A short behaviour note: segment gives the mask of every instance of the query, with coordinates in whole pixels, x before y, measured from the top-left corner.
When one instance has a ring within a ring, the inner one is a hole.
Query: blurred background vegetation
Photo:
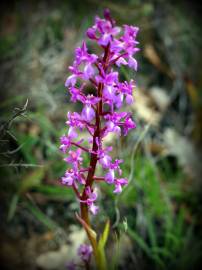
[[[109,259],[109,269],[199,269],[202,252],[202,168],[201,164],[202,126],[202,98],[201,15],[201,8],[197,1],[170,1],[157,0],[145,1],[135,0],[101,1],[97,0],[41,1],[19,1],[7,1],[1,8],[0,55],[1,70],[0,75],[1,92],[0,105],[0,201],[0,229],[0,259],[1,269],[64,269],[67,262],[75,257],[77,246],[85,240],[85,234],[75,220],[75,213],[78,209],[78,205],[71,190],[61,186],[59,180],[66,168],[62,154],[58,151],[59,137],[65,132],[66,111],[77,110],[77,106],[69,102],[69,96],[64,86],[64,82],[68,74],[68,65],[72,64],[74,48],[80,45],[87,27],[92,25],[95,14],[102,16],[103,8],[108,7],[118,24],[132,24],[140,27],[139,39],[141,50],[137,57],[139,62],[139,70],[137,74],[121,68],[121,75],[123,79],[133,78],[138,84],[134,92],[135,103],[127,109],[132,112],[138,128],[118,141],[112,137],[105,144],[114,145],[114,157],[124,158],[123,172],[130,182],[119,197],[114,196],[110,187],[102,184],[99,202],[102,212],[92,221],[97,230],[101,232],[108,217],[111,221],[111,230],[107,253]]]

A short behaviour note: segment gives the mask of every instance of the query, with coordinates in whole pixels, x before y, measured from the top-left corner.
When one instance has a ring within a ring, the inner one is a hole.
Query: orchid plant
[[[68,119],[66,123],[69,128],[68,133],[62,136],[60,150],[68,156],[63,159],[68,163],[68,168],[61,180],[63,184],[73,189],[80,204],[80,215],[77,214],[77,218],[85,229],[91,245],[85,245],[81,246],[78,253],[84,262],[86,269],[89,269],[91,254],[93,252],[96,264],[98,269],[107,269],[104,248],[106,240],[102,237],[98,242],[96,234],[90,223],[89,213],[96,216],[100,209],[96,203],[98,195],[95,185],[101,181],[114,186],[114,193],[119,194],[122,190],[123,186],[127,185],[127,179],[122,177],[122,171],[119,165],[124,161],[119,159],[113,160],[110,154],[112,147],[104,147],[103,141],[109,133],[113,133],[119,136],[128,134],[129,130],[136,127],[130,112],[124,112],[120,110],[124,103],[131,104],[133,101],[133,88],[136,86],[134,80],[120,82],[119,77],[119,69],[121,65],[127,66],[137,71],[137,62],[134,56],[138,51],[136,37],[139,29],[137,27],[125,25],[121,28],[116,26],[115,21],[111,17],[109,10],[107,8],[104,12],[104,19],[95,16],[95,24],[86,31],[88,39],[95,42],[101,50],[100,56],[89,52],[85,41],[75,51],[75,59],[73,63],[69,68],[71,74],[66,80],[65,85],[68,89],[70,93],[72,102],[80,102],[83,106],[81,112],[67,112]],[[83,156],[86,152],[89,156],[89,166],[83,166]],[[89,136],[85,139],[78,139],[78,134],[83,131],[87,131]],[[94,90],[93,94],[88,94],[84,91],[90,83]],[[103,175],[100,176],[96,175],[98,166],[102,169]],[[105,236],[109,228],[109,222],[105,227]]]

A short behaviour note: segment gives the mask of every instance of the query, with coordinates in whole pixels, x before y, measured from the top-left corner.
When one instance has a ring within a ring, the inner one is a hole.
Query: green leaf
[[[67,201],[71,200],[75,198],[75,196],[72,190],[72,189],[60,186],[50,185],[45,185],[41,184],[43,185],[36,186],[34,190],[35,191],[45,195],[46,196],[51,199],[59,200],[63,201]]]
[[[129,226],[127,231],[129,235],[140,247],[150,258],[151,256],[151,250],[150,248],[141,236],[140,236],[133,230],[132,230]]]
[[[33,149],[38,142],[39,140],[39,138],[34,136],[20,133],[20,134],[17,133],[15,134],[18,140],[19,145],[24,145],[21,147],[21,151],[23,155],[26,162],[28,163],[35,164],[37,161],[36,157],[33,154]]]
[[[30,211],[36,218],[38,220],[48,228],[48,229],[53,230],[57,229],[59,226],[52,220],[43,213],[39,208],[34,205],[30,203],[29,204],[28,202],[27,207]]]
[[[172,259],[173,255],[172,252],[168,251],[166,248],[160,247],[154,247],[153,249],[152,247],[152,252],[155,256],[155,254],[162,255],[163,257]]]
[[[156,234],[154,223],[153,224],[151,215],[147,214],[147,220],[146,218],[147,222],[148,234],[151,244],[151,246],[155,248],[156,246],[157,248],[157,232]]]
[[[93,242],[96,243],[97,234],[96,233],[81,217],[76,213],[76,217],[81,224],[83,226],[87,233],[91,238],[92,240],[93,238]]]
[[[19,193],[21,194],[26,192],[34,187],[38,186],[40,185],[43,178],[45,174],[45,167],[41,167],[36,169],[30,173],[26,174],[22,180],[19,189]]]
[[[98,244],[98,248],[104,249],[103,248],[105,247],[109,234],[110,225],[110,221],[108,219],[107,222],[106,222],[104,230],[101,236],[100,237]]]
[[[8,221],[11,221],[15,213],[17,207],[18,199],[19,201],[19,196],[18,194],[14,194],[14,195],[11,200],[10,207],[9,205],[8,218],[7,216]]]
[[[21,195],[25,193],[31,189],[39,185],[40,185],[42,179],[43,179],[45,172],[45,167],[41,167],[36,169],[30,173],[26,174],[22,180],[19,186],[18,192],[15,194],[13,196],[11,200],[10,207],[9,205],[8,215],[7,217],[8,221],[12,220],[13,217],[16,211],[17,206],[20,196]]]
[[[156,261],[156,262],[159,266],[164,267],[164,263],[163,262],[159,257],[157,254],[153,254],[152,251],[152,250],[147,244],[144,239],[140,236],[134,231],[130,228],[128,226],[128,233],[131,238],[134,239],[134,240],[139,246],[147,255],[149,257]]]
[[[104,230],[101,236],[100,237],[98,244],[98,256],[100,269],[107,269],[106,266],[106,260],[105,247],[109,234],[110,227],[110,223],[108,219],[107,222],[106,222]]]

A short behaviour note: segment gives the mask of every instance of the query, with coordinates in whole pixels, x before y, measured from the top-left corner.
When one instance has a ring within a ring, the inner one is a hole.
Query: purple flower
[[[121,178],[119,179],[115,179],[115,188],[114,193],[121,193],[122,189],[122,185],[123,186],[127,185],[128,182],[127,179]]]
[[[71,146],[71,142],[70,138],[66,137],[68,136],[63,135],[60,139],[61,145],[60,146],[60,150],[64,153],[66,153],[67,149]]]
[[[70,126],[68,133],[68,137],[71,139],[77,138],[78,134],[76,133],[75,128]]]
[[[105,181],[109,184],[110,184],[114,183],[115,175],[114,169],[110,169],[106,175],[105,176]]]
[[[82,111],[81,116],[82,114],[82,119],[88,122],[90,122],[94,119],[95,115],[95,112],[93,108],[89,105],[85,105]]]
[[[83,73],[83,77],[86,81],[87,80],[92,77],[93,77],[94,73],[95,75],[95,70],[92,65],[93,64],[89,63],[85,65]]]
[[[81,156],[82,151],[80,148],[75,151],[70,150],[69,152],[69,156],[66,158],[63,159],[67,162],[67,163],[72,164],[72,165],[74,169],[78,169],[80,164],[82,163],[83,158]]]
[[[118,82],[118,72],[112,72],[108,74],[103,73],[105,74],[102,74],[102,76],[96,76],[96,81],[99,83],[103,83],[105,85],[112,85]]]
[[[73,112],[74,113],[68,112],[67,116],[68,120],[66,123],[68,126],[76,127],[82,129],[86,126],[84,122],[83,121],[82,117],[79,113]]]
[[[78,254],[83,261],[88,262],[89,262],[92,254],[92,247],[89,245],[85,244],[81,244],[78,250]]]
[[[121,93],[126,94],[132,95],[133,89],[135,86],[135,84],[133,80],[132,80],[129,82],[126,81],[119,83],[118,87],[121,92]]]
[[[73,188],[81,204],[86,204],[89,210],[93,215],[97,214],[99,208],[96,204],[97,194],[94,184],[95,179],[100,180],[108,184],[114,185],[114,194],[121,193],[123,186],[127,185],[127,179],[121,178],[122,172],[120,165],[123,161],[119,159],[113,159],[110,154],[112,147],[103,148],[103,142],[106,136],[110,133],[114,133],[118,136],[127,135],[130,130],[137,126],[132,120],[131,113],[123,111],[123,105],[133,103],[133,90],[135,86],[134,80],[126,81],[121,81],[118,68],[122,65],[137,70],[138,66],[135,56],[139,49],[137,48],[138,42],[136,39],[139,29],[138,27],[125,25],[121,27],[116,26],[115,20],[111,18],[110,12],[107,8],[104,13],[104,19],[96,16],[94,25],[87,30],[87,37],[97,45],[102,52],[98,55],[89,52],[85,41],[82,42],[81,46],[75,49],[75,58],[72,65],[69,67],[70,75],[66,80],[65,85],[68,89],[71,97],[71,102],[80,102],[82,107],[79,112],[68,112],[66,123],[68,127],[68,133],[64,135],[60,138],[61,143],[60,150],[67,155],[64,159],[70,168],[66,172],[61,181],[65,185]],[[82,167],[84,151],[89,157],[89,164],[88,168]],[[98,177],[94,175],[98,164],[102,168],[104,176]],[[84,131],[88,133],[87,138],[77,141],[78,133]],[[89,84],[92,90],[90,95],[85,89]]]
[[[82,103],[85,103],[87,105],[96,105],[100,100],[101,99],[92,95],[88,95],[88,96],[84,98],[84,102]]]
[[[71,261],[66,264],[66,269],[69,270],[76,270],[76,265],[74,261]]]
[[[124,120],[126,121],[123,123],[123,128],[124,136],[126,136],[127,135],[129,130],[135,128],[136,128],[136,124],[134,123],[130,117],[128,117]]]
[[[75,50],[76,62],[77,65],[79,65],[83,62],[85,62],[91,64],[95,62],[97,60],[98,56],[94,54],[89,54],[87,48],[85,41],[84,40],[80,49],[80,47]]]
[[[99,207],[97,206],[93,203],[89,206],[89,208],[90,212],[94,215],[98,215],[97,214],[99,210]]]
[[[116,107],[118,109],[122,107],[124,97],[122,93],[120,93],[116,96],[115,97],[114,99]]]
[[[105,169],[109,168],[111,163],[112,159],[109,155],[105,154],[102,156],[103,157],[99,159],[99,163],[101,164],[104,169]]]
[[[126,103],[128,104],[132,104],[133,102],[133,96],[128,94],[127,96],[126,94]]]
[[[64,177],[62,177],[61,181],[63,185],[72,186],[74,182],[74,177],[73,173],[72,173],[68,171],[66,172]]]
[[[97,194],[94,190],[93,192],[89,186],[87,187],[86,188],[86,194],[88,195],[88,199],[86,201],[88,205],[92,205],[90,204],[93,203],[97,198]]]
[[[93,215],[96,215],[98,213],[99,207],[94,204],[94,202],[95,202],[97,198],[97,194],[96,190],[92,191],[90,187],[88,185],[86,188],[86,193],[88,197],[86,201],[85,201],[89,207],[89,209]]]
[[[82,92],[84,85],[82,85],[81,88],[77,88],[74,86],[69,87],[69,91],[71,95],[71,101],[74,102],[78,101],[82,101],[84,97],[84,94]]]
[[[89,95],[86,97],[82,97],[81,100],[82,103],[86,105],[83,108],[81,115],[83,120],[88,121],[86,122],[90,122],[94,119],[95,115],[95,112],[92,106],[93,105],[97,104],[99,102],[100,98],[94,97],[93,95]]]
[[[136,59],[131,56],[129,56],[129,60],[128,63],[129,67],[133,68],[136,72],[137,71],[138,65]]]
[[[96,33],[96,28],[94,27],[90,28],[89,28],[86,33],[88,38],[91,39],[97,40]]]
[[[70,169],[66,171],[64,177],[61,178],[61,182],[63,185],[70,186],[77,186],[77,184],[82,184],[83,186],[86,182],[84,177],[82,173],[83,169],[84,170],[86,169],[82,168],[79,170],[76,168],[72,169]]]
[[[70,148],[72,141],[72,140],[78,136],[75,130],[75,128],[71,127],[70,126],[68,133],[68,134],[66,137],[65,135],[61,136],[60,141],[61,142],[60,149],[63,153],[66,153],[67,149]]]

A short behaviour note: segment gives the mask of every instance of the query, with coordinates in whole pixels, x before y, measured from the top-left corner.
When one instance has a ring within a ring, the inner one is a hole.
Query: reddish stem
[[[92,168],[89,167],[87,168],[80,169],[79,173],[80,172],[87,172]]]
[[[78,190],[75,185],[74,183],[72,186],[75,193],[78,198],[80,199],[80,194]]]
[[[104,181],[106,179],[103,177],[99,177],[95,176],[92,178],[96,181]]]
[[[110,64],[111,65],[115,64],[118,59],[128,54],[126,53],[122,53],[122,54],[115,58]]]
[[[89,79],[91,83],[97,87],[97,84],[95,80],[91,78]]]
[[[90,166],[91,170],[88,171],[88,173],[85,186],[81,197],[84,202],[86,199],[86,187],[90,186],[91,187],[92,187],[93,181],[93,179],[95,172],[97,161],[97,155],[96,153],[98,149],[97,140],[97,138],[100,138],[100,133],[101,123],[100,118],[102,114],[102,97],[103,83],[99,83],[97,93],[98,91],[98,97],[100,97],[101,98],[98,104],[97,103],[96,118],[96,122],[95,124],[96,128],[93,137],[93,144],[92,151],[90,159]],[[108,62],[109,51],[109,47],[110,45],[108,44],[105,50],[105,53],[103,58],[103,62],[104,70],[106,70]],[[82,214],[82,209],[82,208],[86,208],[85,209],[87,208],[83,206],[82,207],[83,203],[81,203],[81,216]],[[85,217],[87,215],[83,213]],[[83,210],[84,211],[86,211],[87,210]]]
[[[99,83],[97,90],[97,96],[101,98],[98,104],[97,105],[96,113],[95,130],[93,136],[93,144],[90,156],[90,163],[88,172],[86,180],[86,183],[81,196],[80,197],[80,201],[81,199],[80,205],[81,217],[91,229],[91,225],[89,219],[88,211],[88,207],[86,203],[85,202],[87,198],[86,189],[88,187],[92,188],[93,182],[95,181],[94,176],[96,168],[98,157],[97,158],[98,145],[98,141],[100,137],[101,128],[101,124],[102,108],[103,107],[102,100],[102,91],[104,86],[103,83]],[[103,68],[105,73],[108,65],[109,49],[109,43],[108,45],[105,49],[105,51],[103,59]],[[92,238],[88,231],[86,231],[89,239],[93,248],[94,253],[95,257],[97,256],[96,251],[97,253],[95,245],[97,245],[97,243],[95,243],[96,240]]]
[[[84,151],[89,153],[89,149],[82,146],[74,142],[71,142],[71,144],[77,147],[82,149]]]

